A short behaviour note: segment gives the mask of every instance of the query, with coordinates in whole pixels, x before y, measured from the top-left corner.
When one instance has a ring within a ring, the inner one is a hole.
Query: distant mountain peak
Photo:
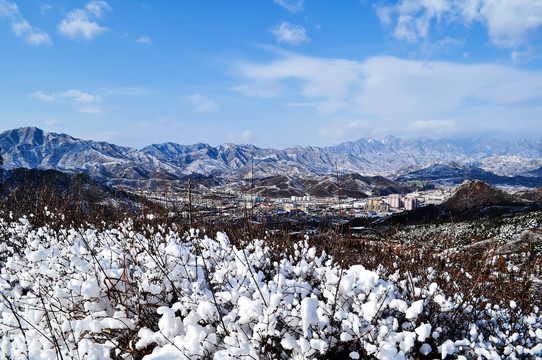
[[[0,145],[3,150],[4,165],[6,169],[19,167],[53,169],[69,172],[83,172],[94,178],[112,185],[147,186],[153,182],[152,177],[160,173],[161,178],[182,183],[189,176],[211,176],[226,179],[236,179],[249,173],[257,177],[280,175],[292,175],[309,177],[334,174],[337,168],[341,174],[358,173],[364,176],[385,176],[403,181],[414,180],[438,181],[444,178],[451,184],[461,183],[464,179],[481,178],[493,184],[510,183],[510,176],[524,175],[517,184],[533,187],[540,186],[542,177],[542,141],[511,142],[499,140],[439,140],[420,138],[412,139],[387,136],[380,140],[362,138],[354,142],[347,142],[329,147],[297,146],[282,150],[260,148],[251,144],[239,145],[230,143],[214,146],[202,143],[183,145],[171,142],[150,145],[139,150],[112,144],[103,141],[83,140],[64,134],[49,133],[34,127],[24,127],[6,131],[0,134]],[[500,171],[499,167],[508,167],[508,171]],[[508,176],[496,176],[496,172]]]

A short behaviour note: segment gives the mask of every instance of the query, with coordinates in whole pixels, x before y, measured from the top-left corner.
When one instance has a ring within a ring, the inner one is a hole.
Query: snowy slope
[[[155,179],[184,181],[185,176],[196,174],[234,179],[253,173],[256,178],[277,175],[297,175],[307,177],[332,174],[337,170],[341,173],[359,173],[365,176],[405,174],[401,169],[419,169],[435,161],[446,162],[454,161],[462,165],[477,166],[484,170],[501,175],[512,176],[520,175],[537,176],[536,171],[542,167],[542,140],[527,140],[519,142],[474,139],[458,141],[423,139],[403,139],[388,137],[381,140],[363,139],[326,148],[310,147],[294,147],[282,150],[261,148],[251,145],[224,144],[214,147],[207,144],[182,145],[173,143],[154,144],[139,150],[102,142],[77,139],[65,134],[48,133],[36,128],[20,128],[0,133],[0,143],[6,168],[20,167],[54,169],[71,172],[85,172],[95,179],[114,184],[121,183],[125,185],[139,186]]]
[[[515,312],[514,302],[506,309],[488,304],[484,311],[476,312],[464,301],[468,293],[447,297],[435,282],[436,271],[429,267],[424,277],[409,278],[398,272],[387,277],[358,265],[343,268],[332,263],[327,255],[318,253],[305,242],[299,242],[291,255],[279,255],[262,240],[254,240],[239,248],[231,245],[226,235],[220,232],[213,240],[194,231],[181,234],[173,229],[153,228],[143,234],[136,231],[130,222],[109,230],[33,228],[26,219],[10,222],[0,221],[3,237],[0,282],[0,357],[12,359],[105,359],[138,356],[143,359],[242,359],[277,358],[310,359],[321,357],[393,359],[446,358],[449,354],[458,359],[542,358],[542,315],[537,308],[531,313]],[[52,224],[59,219],[50,214]]]
[[[146,180],[159,173],[161,177],[172,178],[178,178],[186,173],[180,168],[163,162],[149,154],[144,153],[132,148],[122,147],[105,142],[100,142],[77,139],[65,134],[48,133],[36,128],[21,128],[0,133],[0,144],[4,161],[4,167],[8,169],[19,167],[47,169],[54,169],[69,172],[83,172],[94,178],[114,184],[121,180],[125,182],[136,184],[140,181]]]

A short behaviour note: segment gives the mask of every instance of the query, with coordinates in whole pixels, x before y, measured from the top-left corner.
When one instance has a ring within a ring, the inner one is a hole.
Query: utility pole
[[[189,177],[187,186],[188,188],[188,213],[190,225],[193,226],[192,208],[191,189],[191,180]]]
[[[251,220],[253,219],[254,215],[254,172],[254,157],[252,153],[251,160],[251,200],[252,204],[251,209]]]

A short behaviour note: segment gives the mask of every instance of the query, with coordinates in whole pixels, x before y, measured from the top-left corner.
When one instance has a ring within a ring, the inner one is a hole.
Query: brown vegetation
[[[498,251],[500,244],[492,240],[461,250],[455,246],[452,239],[444,237],[433,241],[442,244],[437,248],[422,242],[380,241],[353,238],[341,232],[339,228],[328,228],[308,237],[309,245],[316,247],[318,253],[329,253],[337,263],[344,267],[360,264],[368,269],[380,272],[384,277],[392,279],[403,292],[406,299],[416,300],[417,289],[429,287],[432,282],[437,283],[450,299],[463,302],[449,317],[441,317],[436,310],[423,314],[419,322],[429,322],[434,328],[441,327],[449,338],[460,338],[465,331],[464,324],[470,323],[472,317],[486,318],[489,324],[493,313],[487,309],[496,305],[520,316],[542,307],[542,296],[532,279],[541,277],[540,230],[525,231],[518,249],[508,249],[508,254]],[[183,233],[192,226],[188,220],[170,216],[170,210],[141,198],[137,206],[127,206],[129,200],[117,196],[115,205],[104,202],[105,197],[115,195],[89,191],[85,179],[78,179],[68,192],[63,192],[58,185],[59,178],[45,178],[37,185],[35,176],[7,195],[0,210],[1,216],[26,216],[38,226],[50,222],[48,211],[63,215],[62,223],[58,222],[57,226],[82,226],[109,227],[121,219],[133,218],[136,230],[150,236],[157,226]],[[275,249],[276,259],[270,259],[271,263],[285,254],[295,253],[295,245],[305,234],[291,234],[286,226],[279,232],[269,233],[264,224],[254,224],[248,215],[242,223],[201,224],[201,230],[210,237],[215,237],[218,231],[227,233],[233,245],[241,247],[253,239],[263,239]],[[446,205],[455,209],[476,204],[487,204],[493,194],[483,183],[473,182],[464,185],[456,198]],[[118,343],[120,354],[130,354],[132,358],[139,359],[152,351],[152,346],[137,350],[128,346],[136,337],[135,331],[121,334],[103,334]],[[136,309],[126,309],[139,315],[143,323],[150,328],[155,327],[158,320],[155,309],[150,306]],[[326,356],[344,359],[350,351],[356,350],[364,355],[362,346],[353,342],[344,344],[341,349],[331,348]],[[107,295],[120,305],[130,294],[130,286],[119,292],[115,284]],[[520,266],[510,266],[510,255],[521,257]],[[487,337],[492,335],[492,326],[482,329]],[[506,202],[511,201],[508,196],[498,193],[499,198]],[[433,343],[433,351],[427,358],[439,355]],[[277,353],[272,349],[268,349],[270,354]],[[149,247],[148,251],[152,253],[154,248]],[[427,357],[418,354],[420,359]]]

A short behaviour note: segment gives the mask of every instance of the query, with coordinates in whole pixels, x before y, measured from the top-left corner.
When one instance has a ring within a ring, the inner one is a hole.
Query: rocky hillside
[[[439,205],[431,205],[422,207],[415,210],[395,214],[377,222],[374,226],[386,226],[415,225],[463,221],[472,221],[482,219],[494,219],[535,211],[542,209],[542,202],[523,201],[519,196],[512,195],[506,192],[479,180],[465,181],[448,200]],[[357,226],[355,223],[351,226]]]
[[[542,202],[542,187],[539,187],[538,189],[532,190],[523,191],[518,194],[521,198],[531,201],[536,202]]]
[[[270,176],[262,178],[256,178],[253,180],[247,178],[233,182],[229,182],[215,189],[226,192],[250,193],[260,197],[278,198],[296,196],[329,197],[337,197],[339,192],[338,183],[340,184],[340,192],[342,197],[359,198],[365,198],[372,195],[379,196],[383,196],[394,193],[408,193],[418,189],[413,186],[407,186],[401,183],[390,180],[380,176],[369,177],[360,175],[355,173],[339,175],[338,182],[336,175],[315,176],[309,177],[294,175],[284,175]]]
[[[481,206],[492,205],[509,205],[518,204],[520,201],[512,195],[504,191],[491,186],[480,180],[474,180],[463,183],[452,196],[442,204],[442,207],[451,212],[456,213],[469,209]]]

